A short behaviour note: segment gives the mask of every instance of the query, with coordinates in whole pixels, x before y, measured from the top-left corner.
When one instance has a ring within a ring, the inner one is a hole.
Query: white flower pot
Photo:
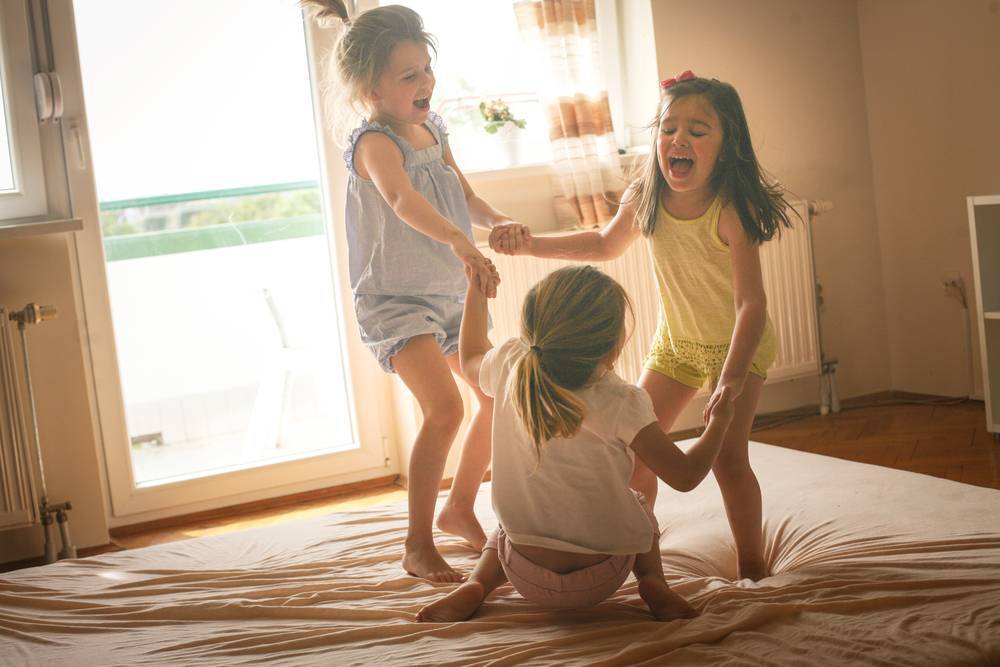
[[[520,164],[520,146],[522,130],[513,123],[509,122],[499,128],[495,136],[501,145],[502,151],[507,163],[507,166],[512,167]]]

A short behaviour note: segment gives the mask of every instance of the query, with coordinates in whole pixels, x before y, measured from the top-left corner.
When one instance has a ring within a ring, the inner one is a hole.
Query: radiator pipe
[[[70,538],[68,511],[73,508],[69,501],[56,504],[49,504],[35,401],[31,376],[29,354],[25,329],[27,324],[37,324],[56,317],[57,312],[55,306],[29,303],[22,310],[10,313],[9,318],[17,323],[20,336],[31,425],[31,432],[34,442],[41,495],[39,503],[39,512],[44,534],[44,555],[46,563],[54,563],[57,558],[76,558],[77,552]],[[57,525],[63,547],[57,555],[55,544],[52,538],[52,524],[54,520]]]

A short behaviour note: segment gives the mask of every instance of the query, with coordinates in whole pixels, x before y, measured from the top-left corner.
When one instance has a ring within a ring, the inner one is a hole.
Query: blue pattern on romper
[[[436,140],[436,144],[417,151],[387,126],[365,120],[352,132],[344,158],[349,172],[346,203],[346,216],[350,281],[354,294],[413,295],[464,295],[466,284],[463,265],[447,245],[434,240],[403,222],[385,201],[371,180],[361,177],[354,168],[353,153],[358,140],[366,132],[381,132],[394,141],[403,153],[405,170],[414,188],[471,240],[472,234],[468,205],[458,176],[443,160],[443,152],[448,140],[444,122],[436,113],[430,112],[426,125]]]

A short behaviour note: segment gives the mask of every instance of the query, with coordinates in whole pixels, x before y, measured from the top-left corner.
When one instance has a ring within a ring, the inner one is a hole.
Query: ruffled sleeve
[[[346,148],[343,155],[348,171],[358,177],[354,164],[354,154],[357,143],[366,132],[380,132],[392,139],[402,152],[404,159],[404,169],[408,166],[411,160],[412,150],[408,143],[401,138],[389,127],[380,123],[363,120],[361,125],[354,129],[351,134]]]
[[[446,125],[444,119],[434,111],[429,111],[428,118],[436,130],[439,142],[443,149],[448,143],[448,134]]]

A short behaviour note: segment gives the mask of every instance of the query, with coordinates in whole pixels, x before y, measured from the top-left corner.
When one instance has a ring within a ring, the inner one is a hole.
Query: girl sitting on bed
[[[521,227],[490,240],[498,252],[587,261],[608,261],[621,255],[640,235],[647,238],[661,296],[661,322],[638,384],[650,394],[661,426],[668,433],[681,412],[705,383],[713,388],[704,415],[718,402],[732,403],[736,412],[714,468],[736,546],[739,577],[759,580],[768,574],[762,546],[762,494],[748,457],[749,436],[762,386],[777,351],[777,337],[767,314],[759,255],[760,245],[790,224],[782,189],[766,177],[755,155],[744,110],[737,91],[731,84],[685,72],[660,83],[664,93],[654,121],[650,154],[613,220],[602,230],[532,239]],[[639,463],[631,486],[654,500],[656,491],[656,477]]]
[[[460,335],[459,357],[463,373],[494,399],[492,501],[500,525],[489,540],[468,582],[418,612],[417,621],[448,622],[468,619],[494,589],[508,580],[525,599],[550,608],[573,608],[595,605],[616,592],[631,571],[637,577],[639,594],[659,621],[695,616],[696,610],[667,586],[661,563],[657,523],[648,501],[628,487],[636,456],[673,488],[686,492],[698,485],[711,468],[733,413],[731,401],[716,403],[703,436],[685,453],[673,444],[660,428],[648,393],[621,380],[612,369],[627,338],[626,318],[632,316],[631,304],[621,285],[590,265],[558,269],[532,288],[523,302],[521,336],[493,348],[487,336],[487,304],[476,276],[467,270],[468,283]]]

